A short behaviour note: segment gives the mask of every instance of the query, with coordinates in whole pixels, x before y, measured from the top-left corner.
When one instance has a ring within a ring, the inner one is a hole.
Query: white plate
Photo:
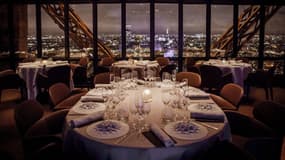
[[[207,128],[201,125],[194,122],[192,122],[186,123],[186,124],[181,121],[176,121],[178,122],[174,122],[167,124],[164,128],[164,130],[171,136],[179,139],[186,140],[197,140],[203,138],[207,136],[208,132]],[[187,128],[185,129],[183,131],[183,128]]]
[[[90,114],[96,112],[105,110],[106,107],[105,106],[103,103],[89,102],[85,102],[83,103],[79,103],[75,105],[72,109],[72,111],[73,111],[80,114]]]
[[[106,120],[104,121],[100,121],[93,124],[87,127],[87,134],[92,137],[100,139],[111,139],[120,137],[128,133],[129,131],[129,126],[125,123],[119,121],[113,120]]]

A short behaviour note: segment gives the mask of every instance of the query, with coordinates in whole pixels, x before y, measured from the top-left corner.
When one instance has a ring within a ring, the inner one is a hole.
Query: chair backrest
[[[73,75],[73,81],[75,86],[77,85],[75,84],[79,84],[86,83],[88,81],[87,74],[87,70],[86,68],[81,66],[77,66],[74,70]]]
[[[224,111],[229,123],[231,129],[231,133],[235,135],[237,135],[245,137],[266,137],[273,136],[274,134],[273,130],[270,127],[263,123],[257,120],[256,119],[243,114],[237,111],[231,111],[227,110],[225,111]]]
[[[0,76],[0,101],[1,99],[1,94],[2,90],[9,89],[19,89],[21,93],[21,98],[22,100],[26,99],[26,84],[25,82],[18,74],[7,71],[7,72],[1,75]]]
[[[54,104],[52,105],[56,105],[66,98],[68,97],[71,92],[67,85],[66,85],[63,83],[56,83],[52,85],[49,89],[49,94],[51,101]]]
[[[157,57],[156,60],[160,66],[165,66],[169,64],[169,59],[165,57]]]
[[[4,70],[0,72],[0,76],[3,76],[11,74],[15,74],[16,72],[14,70],[10,69],[5,69],[7,70]]]
[[[177,81],[181,81],[186,78],[187,80],[188,78],[188,85],[189,85],[193,87],[199,88],[201,84],[201,78],[199,74],[191,72],[180,72],[176,74],[176,79]]]
[[[173,72],[176,68],[177,67],[176,64],[169,64],[167,65],[160,70],[159,74],[161,79],[162,79],[162,76],[163,72],[168,72],[166,73],[172,74]]]
[[[86,67],[86,69],[89,62],[89,59],[86,55],[85,57],[81,57],[78,64],[83,67]]]
[[[14,117],[16,125],[17,128],[21,136],[23,137],[29,128],[42,117],[44,112],[41,104],[35,100],[26,100],[18,105],[15,109],[14,112]]]
[[[222,73],[221,69],[215,66],[205,65],[201,65],[200,68],[200,73],[202,81],[201,87],[206,88],[218,88],[222,87],[220,85],[222,77]]]
[[[285,134],[285,111],[285,105],[283,105],[279,103],[271,101],[264,101],[259,103],[258,103],[254,106],[253,113],[254,117],[258,120],[266,124],[274,130],[278,134],[282,136],[284,136]]]
[[[236,84],[232,83],[227,83],[229,84],[224,85],[220,92],[220,95],[225,99],[232,103],[234,106],[238,107],[240,101],[243,95],[244,91],[242,87]]]
[[[47,71],[48,81],[49,79],[50,86],[56,83],[60,82],[65,83],[69,88],[70,84],[70,67],[69,65],[66,65],[62,66],[58,66],[51,68]]]
[[[93,83],[95,84],[93,85],[100,84],[109,84],[110,82],[110,73],[108,72],[104,72],[106,73],[100,73],[96,75],[95,75]]]
[[[25,137],[42,136],[55,135],[62,132],[63,128],[63,125],[65,121],[65,118],[69,110],[67,109],[62,109],[64,110],[60,110],[53,112],[50,114],[44,117],[38,121],[30,128],[29,129],[26,134]]]
[[[103,57],[100,64],[102,66],[111,66],[113,64],[114,60],[113,58],[109,57]]]

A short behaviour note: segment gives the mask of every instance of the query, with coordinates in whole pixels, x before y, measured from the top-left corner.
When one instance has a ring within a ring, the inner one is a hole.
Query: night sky
[[[178,30],[178,5],[174,4],[155,4],[155,33],[165,33],[168,28],[169,34],[177,34]],[[120,33],[121,22],[120,4],[98,4],[98,23],[99,34],[104,33]],[[184,5],[184,33],[186,34],[205,33],[206,27],[206,5]],[[127,24],[134,33],[149,33],[149,4],[127,4],[126,6]],[[230,5],[212,5],[212,19],[211,23],[212,27],[212,33],[223,33],[231,26],[233,17],[232,11],[233,7]],[[285,27],[285,9],[283,6],[269,21],[266,26],[266,33],[283,34],[285,33],[284,25]],[[70,5],[74,10],[92,31],[92,6],[89,4],[83,4],[81,5]],[[42,28],[43,34],[64,34],[46,13],[42,11]],[[28,10],[29,18],[29,33],[31,34],[35,33],[35,6],[30,5]],[[240,6],[239,11],[241,15],[241,11],[249,6]]]

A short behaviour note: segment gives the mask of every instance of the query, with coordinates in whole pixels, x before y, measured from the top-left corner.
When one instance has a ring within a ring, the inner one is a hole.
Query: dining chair
[[[187,79],[188,81],[188,85],[194,87],[199,88],[201,85],[201,78],[199,74],[191,72],[178,72],[176,75],[176,81],[180,81],[180,82],[184,80],[182,79]]]
[[[248,98],[249,100],[250,88],[252,87],[256,87],[263,88],[265,92],[266,98],[268,100],[270,95],[271,100],[273,100],[273,85],[274,73],[276,69],[276,65],[273,66],[268,69],[269,70],[260,69],[255,72],[251,73],[249,73],[247,77],[244,81],[245,91],[247,100]]]
[[[166,57],[157,57],[156,60],[161,67],[167,66],[170,62],[168,58]]]
[[[29,128],[37,121],[42,117],[44,113],[44,109],[43,107],[38,101],[34,100],[26,100],[16,106],[14,110],[14,117],[17,130],[21,137],[25,137],[24,136]]]
[[[222,89],[221,90],[219,95],[211,94],[210,95],[210,96],[217,105],[224,110],[238,110],[240,102],[244,92],[242,87],[237,84],[231,83],[227,83],[229,84],[224,85]]]
[[[254,156],[249,153],[245,150],[238,147],[232,143],[228,141],[216,141],[213,145],[206,149],[200,153],[193,157],[188,156],[188,153],[190,156],[192,151],[193,152],[191,149],[186,150],[183,154],[181,159],[179,160],[209,160],[213,159],[218,160],[256,160]]]
[[[162,76],[164,72],[166,72],[170,74],[172,74],[174,70],[176,70],[177,65],[175,64],[169,64],[164,67],[162,68],[161,69],[159,73],[160,78],[162,79]]]
[[[277,135],[271,127],[259,120],[248,116],[236,111],[225,111],[231,130],[232,138],[232,142],[240,148],[244,149],[252,155],[253,155],[255,159],[260,160],[265,160],[270,159],[275,160],[279,160],[281,156],[285,149],[282,150],[282,146],[283,140],[279,137]]]
[[[87,76],[87,70],[86,68],[81,66],[77,66],[74,70],[72,76],[75,89],[76,88],[87,88],[89,90],[91,87],[92,89],[92,84]]]
[[[234,82],[233,81],[233,76],[231,72],[223,74],[222,70],[216,66],[206,65],[201,65],[199,68],[202,81],[201,86],[202,89],[208,92],[213,93],[219,93],[221,89],[225,84]]]
[[[110,73],[108,72],[104,72],[106,73],[100,73],[96,75],[95,75],[93,83],[95,87],[96,85],[97,84],[109,84],[110,82]]]
[[[11,70],[5,70],[0,73],[0,101],[1,103],[5,102],[9,102],[13,101],[18,102],[27,99],[27,92],[26,83],[18,74]]]
[[[63,135],[62,131],[64,126],[65,118],[69,110],[65,109],[67,110],[62,110],[54,112],[51,113],[44,116],[40,116],[38,113],[37,121],[34,122],[26,131],[22,139],[24,154],[25,159],[35,159],[35,157],[37,157],[41,154],[42,154],[44,148],[47,148],[51,143],[59,147],[55,148],[53,146],[53,152],[56,153],[62,153]],[[27,106],[23,109],[26,109],[27,111],[31,111],[29,110],[31,106]],[[26,119],[21,121],[25,121],[30,118],[26,117]],[[39,104],[35,104],[39,107],[43,107],[38,105],[41,105]],[[47,151],[47,149],[44,150]]]
[[[99,63],[100,66],[108,67],[112,66],[113,62],[114,64],[114,59],[111,57],[103,57]]]
[[[284,136],[285,134],[285,123],[284,125],[285,119],[285,105],[272,101],[265,101],[257,103],[254,106],[253,113],[254,117],[260,121],[266,124],[270,127],[280,136]]]
[[[55,83],[57,84],[53,84],[49,89],[49,95],[53,106],[53,110],[69,109],[76,103],[80,100],[81,96],[85,95],[87,92],[88,91],[76,90],[70,90],[66,84],[62,83]]]

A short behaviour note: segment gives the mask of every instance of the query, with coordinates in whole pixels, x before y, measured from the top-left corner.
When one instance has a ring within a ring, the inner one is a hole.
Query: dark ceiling
[[[120,3],[124,1],[128,3],[145,3],[153,1],[153,2],[158,3],[180,3],[178,2],[187,3],[207,3],[209,2],[213,4],[231,4],[235,3],[242,4],[262,4],[262,3],[266,5],[266,4],[279,5],[285,5],[285,0],[0,0],[0,3],[14,2],[15,3],[38,3],[36,2],[45,3],[56,3],[60,2],[61,3],[65,1],[71,3],[91,3],[94,1],[98,3]]]

